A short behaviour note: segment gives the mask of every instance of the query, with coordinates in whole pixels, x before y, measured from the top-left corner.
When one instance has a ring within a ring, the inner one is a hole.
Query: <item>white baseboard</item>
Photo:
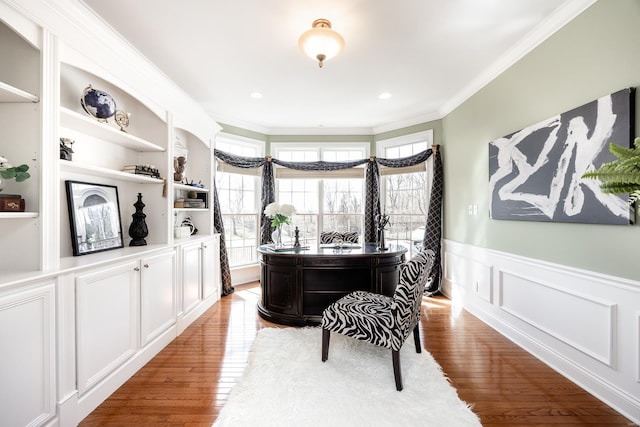
[[[601,274],[449,241],[444,242],[443,293],[477,317],[557,371],[635,422],[640,424],[640,282]]]
[[[232,282],[234,286],[257,281],[260,279],[260,267],[257,263],[252,265],[243,266],[239,267],[235,267],[230,271],[231,275]]]

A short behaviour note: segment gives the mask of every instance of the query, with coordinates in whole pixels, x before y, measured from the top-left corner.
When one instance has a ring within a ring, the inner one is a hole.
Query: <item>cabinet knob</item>
[[[207,249],[205,248],[209,247],[207,245],[203,245],[203,248]]]
[[[139,267],[135,267],[134,270],[135,271],[137,272],[141,270],[140,269]]]
[[[146,268],[149,268],[149,265],[148,264],[144,264],[145,269]]]

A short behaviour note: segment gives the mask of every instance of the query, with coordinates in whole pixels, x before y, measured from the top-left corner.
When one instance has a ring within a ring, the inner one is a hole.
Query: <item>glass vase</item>
[[[384,229],[380,229],[379,232],[379,236],[377,249],[380,251],[384,251],[388,249],[388,248],[386,245]]]
[[[283,248],[284,246],[282,242],[282,233],[281,226],[277,226],[272,234],[272,239],[274,243],[275,248]]]

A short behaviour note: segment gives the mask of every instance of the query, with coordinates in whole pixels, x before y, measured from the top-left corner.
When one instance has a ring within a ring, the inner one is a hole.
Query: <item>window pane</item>
[[[229,215],[222,215],[225,229],[225,239],[229,260],[229,266],[238,266],[257,262],[256,244],[257,240],[257,217],[255,214],[245,215],[243,214]]]
[[[323,227],[324,231],[331,231],[348,232],[346,231],[357,232],[362,237],[362,220],[363,216],[360,214],[356,215],[342,214],[325,214],[323,217]]]
[[[259,184],[260,178],[256,176],[242,175],[217,171],[216,176],[216,184],[225,233],[226,243],[229,259],[229,266],[234,267],[249,264],[257,263],[256,245],[257,247],[258,213],[259,208],[257,200],[259,192]],[[248,157],[256,157],[260,155],[258,144],[241,143],[223,138],[218,138],[216,142],[216,148],[232,154]]]
[[[348,179],[339,180],[331,179],[329,180],[324,180],[324,213],[361,213],[363,210],[363,190],[364,184],[362,180]]]
[[[428,172],[411,173],[385,176],[382,182],[384,195],[383,204],[383,210],[390,215],[389,226],[385,233],[386,240],[393,244],[405,246],[410,250],[409,257],[421,248],[426,223],[428,204]],[[422,141],[391,147],[386,147],[384,156],[388,158],[395,158],[406,157],[418,153],[427,149],[427,141]]]
[[[290,204],[294,206],[299,214],[318,214],[318,180],[314,179],[277,179],[278,190],[277,201],[281,204]]]
[[[319,159],[317,149],[310,150],[279,150],[277,156],[279,160],[287,161],[300,162],[307,162],[316,161]]]
[[[301,245],[315,245],[317,242],[317,215],[313,214],[298,214],[298,213],[293,216],[291,225],[283,227],[283,243],[289,243],[293,244],[295,240],[295,228],[298,227],[299,233],[299,240]]]
[[[359,160],[365,158],[365,154],[363,150],[340,150],[322,149],[322,160],[327,161],[334,162],[355,160]]]

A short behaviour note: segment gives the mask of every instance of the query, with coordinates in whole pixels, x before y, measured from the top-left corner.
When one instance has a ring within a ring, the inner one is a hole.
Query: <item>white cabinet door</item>
[[[203,298],[204,299],[208,297],[215,292],[215,271],[214,269],[215,243],[213,238],[202,243],[202,276]]]
[[[220,266],[220,257],[219,236],[217,233],[209,240],[203,243],[203,299],[216,294],[215,301],[217,301],[220,297],[221,289]]]
[[[200,243],[182,246],[182,312],[186,313],[193,309],[199,302],[201,297],[202,269],[202,248]]]
[[[81,395],[112,372],[129,358],[136,353],[138,338],[138,295],[139,267],[137,261],[128,261],[76,276],[76,308],[77,382],[78,391]]]
[[[141,259],[141,280],[140,284],[141,302],[141,347],[147,344],[153,339],[175,323],[176,310],[175,277],[175,251],[169,252]]]
[[[55,295],[53,283],[46,283],[36,288],[0,296],[0,385],[0,426],[10,426],[40,425],[55,415]]]

